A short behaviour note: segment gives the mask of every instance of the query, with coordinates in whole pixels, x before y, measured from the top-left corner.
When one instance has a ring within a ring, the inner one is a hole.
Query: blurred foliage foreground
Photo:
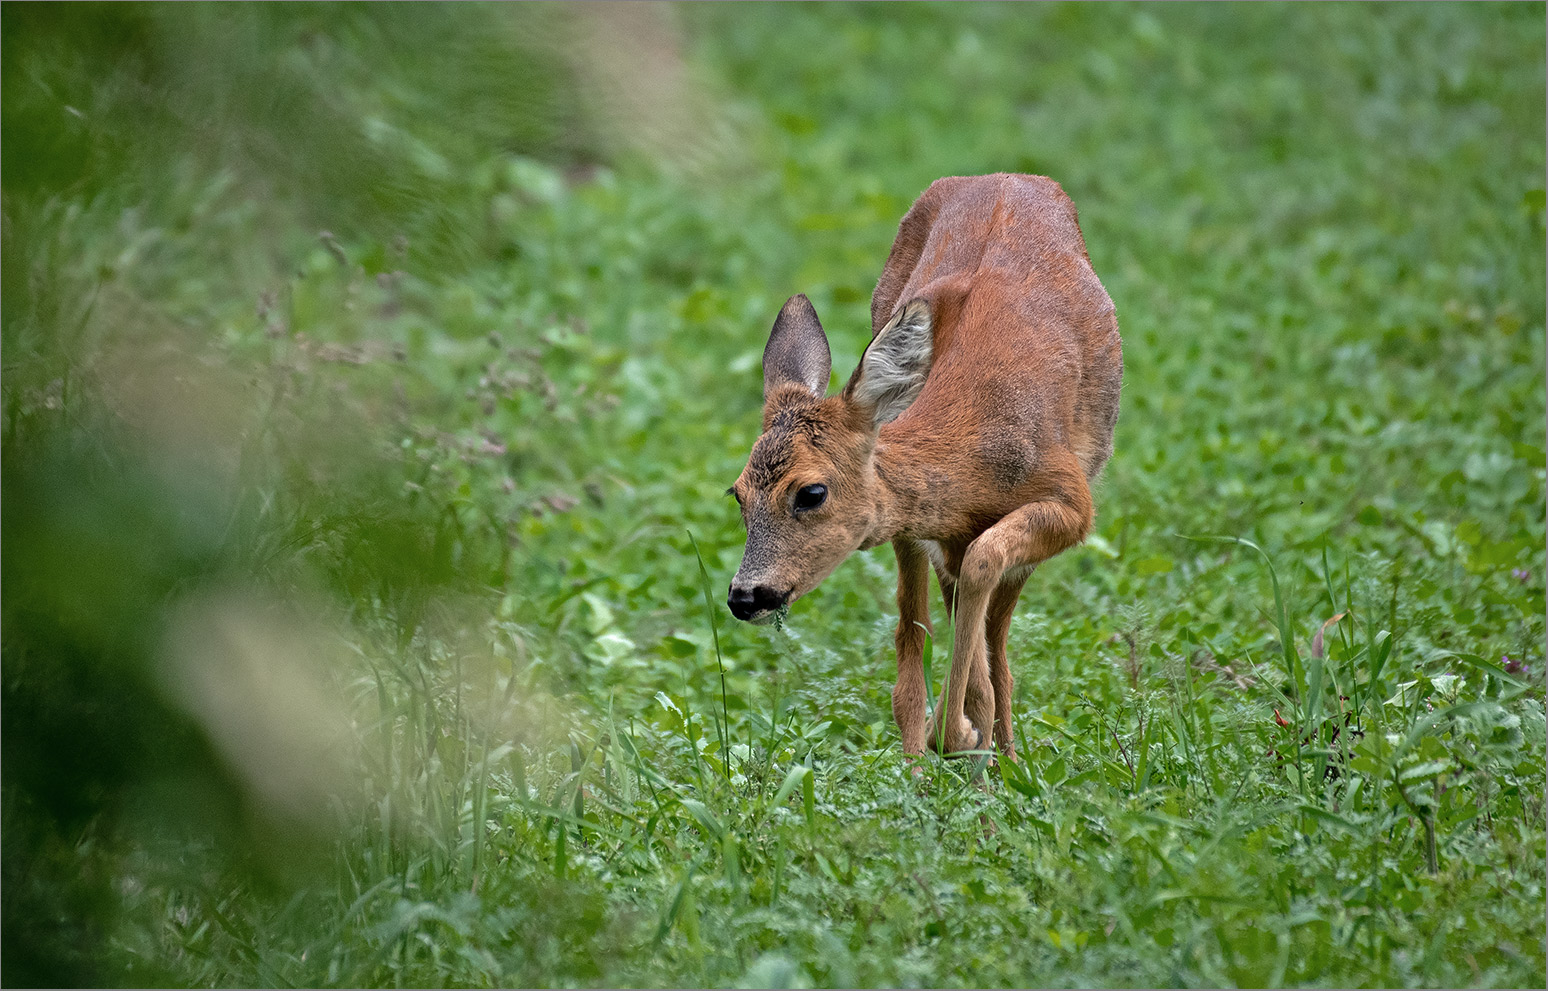
[[[381,985],[1544,985],[1544,6],[525,6],[3,6],[3,17],[3,973],[4,984]],[[868,295],[906,205],[935,176],[1000,170],[1051,174],[1079,204],[1094,264],[1117,302],[1129,364],[1116,455],[1099,492],[1098,533],[1034,577],[1012,631],[1022,763],[992,768],[932,761],[911,777],[891,726],[891,553],[858,554],[777,629],[730,628],[719,599],[741,549],[735,511],[723,494],[756,431],[763,334],[788,293],[816,300],[844,376],[866,340]]]

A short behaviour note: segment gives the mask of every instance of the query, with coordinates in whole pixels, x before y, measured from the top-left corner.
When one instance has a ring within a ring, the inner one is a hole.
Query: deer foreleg
[[[996,697],[988,661],[987,624],[990,602],[1009,571],[1037,564],[1079,542],[1089,530],[1092,518],[1091,501],[1084,477],[1075,472],[1057,498],[1030,503],[1010,513],[975,539],[968,549],[958,578],[956,626],[951,670],[937,714],[937,740],[931,741],[945,753],[982,748],[994,738],[995,710],[1002,707]],[[1009,680],[1007,676],[1004,709],[1008,717]],[[1015,601],[1012,597],[1005,607],[1005,623]]]
[[[898,585],[897,598],[899,617],[895,638],[898,674],[892,697],[893,714],[901,734],[904,753],[923,753],[926,743],[926,701],[929,691],[924,675],[922,659],[925,639],[932,631],[928,602],[928,563],[924,550],[915,543],[898,539],[893,544],[898,565]]]
[[[994,741],[999,751],[1009,759],[1015,760],[1015,743],[1011,719],[1011,704],[1014,679],[1009,668],[1007,648],[1008,635],[1014,611],[1031,569],[1012,569],[1007,572],[991,597],[987,617],[987,644],[989,660],[989,673],[994,699]]]

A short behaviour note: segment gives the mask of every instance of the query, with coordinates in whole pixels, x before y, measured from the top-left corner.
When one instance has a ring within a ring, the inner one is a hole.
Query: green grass
[[[1544,5],[695,6],[600,16],[559,8],[4,8],[3,526],[4,983],[230,985],[1133,985],[1540,986],[1544,984]],[[890,718],[894,565],[886,547],[856,555],[774,629],[735,624],[719,603],[742,550],[736,510],[724,495],[758,430],[758,359],[778,305],[798,290],[814,300],[845,376],[868,338],[868,299],[903,211],[934,177],[1003,170],[1049,174],[1069,192],[1125,335],[1125,402],[1091,540],[1033,576],[1010,634],[1021,759],[974,783],[971,763],[930,761],[912,777]]]

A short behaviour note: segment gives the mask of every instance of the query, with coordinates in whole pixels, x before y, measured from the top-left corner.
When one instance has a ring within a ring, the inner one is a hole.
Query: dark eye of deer
[[[797,493],[795,498],[794,507],[797,512],[809,511],[822,505],[827,495],[827,488],[820,483],[803,487]]]

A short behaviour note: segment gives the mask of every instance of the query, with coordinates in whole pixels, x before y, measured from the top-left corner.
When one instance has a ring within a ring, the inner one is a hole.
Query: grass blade
[[[717,730],[721,740],[724,774],[729,782],[731,775],[731,759],[729,735],[730,726],[729,722],[728,699],[722,651],[718,635],[718,626],[710,588],[710,580],[695,538],[690,529],[687,532],[696,558],[701,579],[706,611],[711,629],[720,682],[722,701],[722,715],[723,723],[717,723]]]

